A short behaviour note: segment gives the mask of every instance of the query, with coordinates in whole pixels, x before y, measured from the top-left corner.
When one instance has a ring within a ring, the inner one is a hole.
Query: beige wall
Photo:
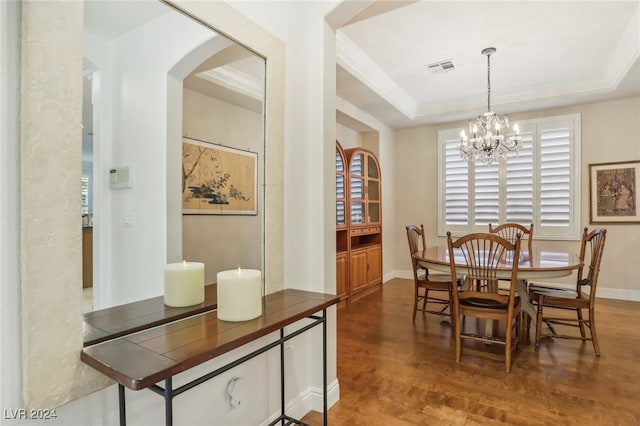
[[[362,135],[358,132],[343,125],[336,123],[336,138],[340,143],[343,149],[348,149],[360,147],[362,146]]]
[[[640,249],[640,224],[599,224],[593,225],[589,223],[589,164],[630,160],[640,160],[640,97],[509,115],[513,121],[576,113],[581,113],[582,134],[581,161],[581,222],[583,227],[603,226],[608,229],[607,240],[600,277],[599,294],[613,298],[640,300],[640,283],[637,279],[640,273],[640,264],[637,260]],[[395,199],[396,229],[401,230],[408,224],[424,224],[429,245],[444,244],[446,239],[437,236],[438,182],[438,165],[437,142],[439,130],[453,128],[467,124],[458,122],[439,125],[412,128],[396,131],[395,154]],[[397,232],[394,243],[386,240],[385,244],[394,244],[396,274],[411,270],[405,232]],[[550,241],[545,243],[556,247],[579,251],[579,242]],[[559,281],[571,282],[566,278]]]
[[[205,263],[205,282],[210,283],[216,282],[216,276],[219,271],[240,267],[262,270],[261,260],[263,209],[262,197],[264,152],[263,119],[261,114],[185,89],[184,94],[183,125],[184,136],[203,141],[214,143],[258,153],[258,216],[192,215],[182,215],[182,230],[183,259]]]

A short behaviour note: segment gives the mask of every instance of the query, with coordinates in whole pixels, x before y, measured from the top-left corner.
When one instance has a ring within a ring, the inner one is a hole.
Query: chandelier
[[[506,115],[500,116],[491,111],[490,98],[490,56],[497,51],[494,47],[489,47],[484,49],[481,53],[487,57],[487,86],[488,90],[487,105],[488,111],[469,122],[469,127],[470,137],[467,136],[464,130],[461,133],[461,137],[459,145],[461,156],[465,161],[471,159],[487,164],[491,164],[502,159],[506,159],[507,153],[513,152],[517,155],[522,141],[517,124],[513,126],[514,134],[507,136],[503,133],[509,128],[509,120]]]

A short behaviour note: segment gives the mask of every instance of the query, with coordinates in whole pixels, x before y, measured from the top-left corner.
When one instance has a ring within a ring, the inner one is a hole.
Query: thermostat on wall
[[[132,172],[130,166],[123,166],[121,167],[111,168],[109,172],[110,174],[109,180],[110,184],[110,189],[119,189],[132,188]]]

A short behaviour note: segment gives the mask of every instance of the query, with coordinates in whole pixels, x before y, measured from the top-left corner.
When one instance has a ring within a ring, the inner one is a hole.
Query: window
[[[356,154],[351,161],[351,165],[350,172],[352,176],[350,183],[351,198],[352,200],[350,207],[351,211],[351,224],[360,224],[364,223],[363,219],[364,215],[364,201],[363,180],[364,175],[363,170],[363,154]]]
[[[345,210],[346,198],[345,184],[346,174],[345,166],[340,148],[336,147],[336,226],[345,226],[346,224]]]
[[[90,180],[88,175],[83,174],[81,177],[81,215],[85,215],[89,213],[89,192],[90,192],[89,188]]]
[[[535,224],[535,239],[580,239],[580,114],[546,118],[517,122],[521,129],[522,143],[518,156],[509,156],[507,160],[491,165],[463,161],[458,150],[460,128],[439,131],[439,206],[438,213],[439,235],[446,235],[447,230],[456,235],[472,232],[486,232],[490,223],[518,222],[524,225]]]

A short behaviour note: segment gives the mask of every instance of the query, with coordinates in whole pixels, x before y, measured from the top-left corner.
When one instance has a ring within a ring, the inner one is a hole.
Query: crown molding
[[[342,67],[407,117],[412,118],[417,110],[417,101],[409,95],[380,67],[350,39],[343,33],[338,31],[336,35],[336,63]]]
[[[369,114],[361,110],[349,102],[339,96],[336,96],[336,111],[343,114],[356,122],[362,126],[357,130],[362,132],[369,131],[374,131],[382,129],[393,131],[388,126]]]
[[[623,34],[611,55],[605,69],[604,73],[609,87],[613,89],[617,88],[637,60],[640,56],[640,48],[638,42],[640,39],[640,19],[638,19],[638,14],[633,14],[629,17],[629,21]]]
[[[228,89],[254,99],[262,100],[264,96],[264,92],[263,81],[248,74],[239,71],[230,67],[220,67],[197,74],[198,77]]]

